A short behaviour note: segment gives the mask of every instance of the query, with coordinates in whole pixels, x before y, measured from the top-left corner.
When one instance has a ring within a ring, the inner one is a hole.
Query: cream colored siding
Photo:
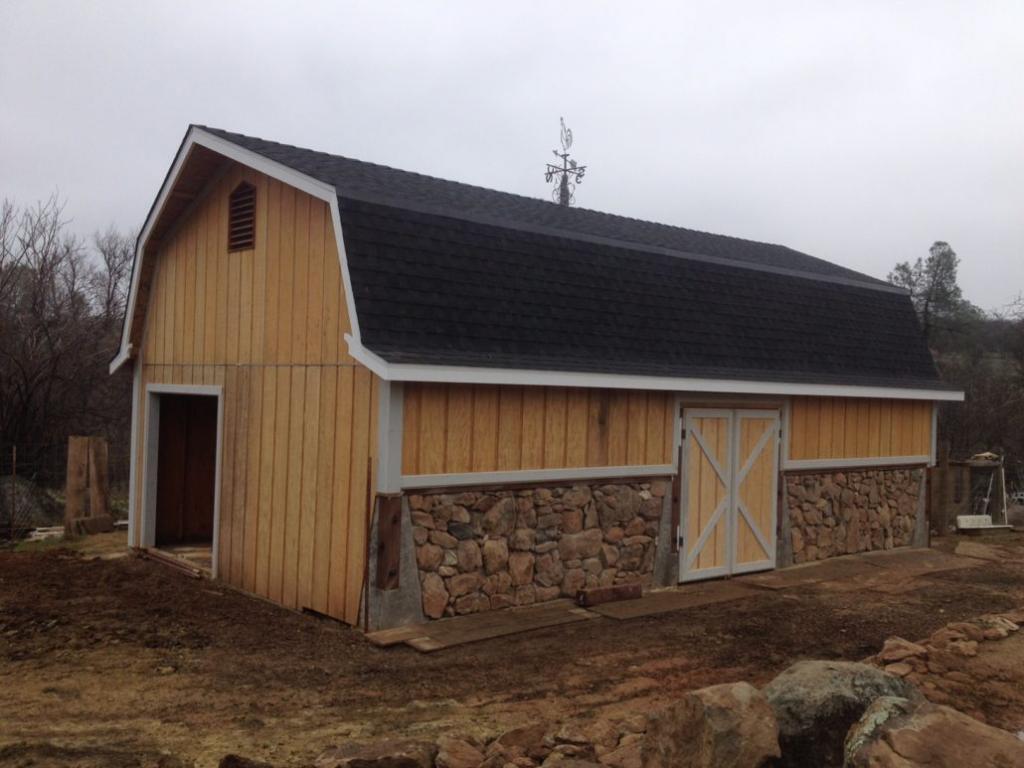
[[[423,475],[563,468],[658,465],[672,464],[673,414],[674,394],[660,392],[501,386],[409,383],[405,385],[402,472],[406,475]]]
[[[931,449],[932,401],[879,399],[797,397],[792,400],[790,420],[790,438],[789,457],[793,460],[851,459],[929,455]]]
[[[219,576],[234,585],[295,608],[309,608],[351,622],[357,619],[365,559],[368,467],[376,448],[375,407],[379,380],[346,354],[343,336],[350,328],[328,204],[250,169],[233,165],[160,247],[149,299],[141,356],[143,383],[214,384],[223,386],[224,414],[220,495]],[[256,248],[227,252],[227,196],[242,179],[257,186]],[[136,472],[141,472],[145,440],[140,441]],[[136,406],[144,421],[145,385]],[[142,482],[138,483],[137,509],[141,509]]]

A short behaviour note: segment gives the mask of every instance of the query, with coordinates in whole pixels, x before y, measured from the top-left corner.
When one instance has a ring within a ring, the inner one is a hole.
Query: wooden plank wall
[[[357,618],[365,564],[367,468],[376,449],[375,411],[379,380],[347,355],[343,337],[350,327],[328,204],[249,169],[233,165],[161,247],[151,290],[142,349],[143,379],[138,406],[143,419],[146,383],[211,384],[223,386],[224,414],[220,493],[219,576],[234,585],[293,608],[310,608],[354,624]],[[227,201],[231,190],[244,179],[257,187],[257,227],[255,249],[227,252]],[[143,438],[139,443],[136,509],[141,510]]]
[[[422,475],[538,469],[672,464],[674,394],[662,392],[484,385],[426,384],[405,384],[402,470],[404,475]]]
[[[795,397],[791,403],[789,457],[794,460],[867,458],[899,456],[928,456],[931,449],[932,405],[929,401],[880,399]]]

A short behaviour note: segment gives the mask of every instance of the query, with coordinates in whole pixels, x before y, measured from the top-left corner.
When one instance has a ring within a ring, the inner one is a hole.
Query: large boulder
[[[858,721],[868,707],[881,696],[894,696],[916,700],[921,696],[910,683],[866,664],[834,661],[800,661],[782,672],[763,691],[777,719],[782,757],[777,765],[787,768],[842,766],[845,736],[851,725]]]
[[[224,756],[218,763],[218,768],[274,768],[271,764],[231,753]]]
[[[475,744],[465,739],[443,735],[438,742],[439,750],[436,757],[436,768],[479,768],[484,761],[485,757],[483,751]]]
[[[1024,743],[1011,733],[988,725],[948,707],[896,697],[883,697],[876,700],[850,729],[846,741],[846,767],[851,768],[949,768],[1005,768],[1024,765]]]
[[[315,768],[433,768],[438,749],[437,745],[427,742],[392,740],[385,740],[366,744],[349,743],[343,746],[329,749],[320,755],[314,762]]]
[[[652,714],[648,721],[646,736],[641,752],[641,760],[643,768],[755,768],[766,765],[780,754],[776,719],[764,695],[747,682],[714,686],[691,692],[665,710]]]

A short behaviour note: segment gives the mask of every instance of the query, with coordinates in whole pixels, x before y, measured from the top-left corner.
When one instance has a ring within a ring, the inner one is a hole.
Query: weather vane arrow
[[[561,129],[560,136],[562,151],[553,150],[553,154],[562,160],[561,166],[549,163],[546,165],[545,180],[550,183],[555,181],[555,187],[552,194],[553,200],[563,206],[568,207],[574,200],[574,193],[576,184],[581,183],[586,170],[586,166],[578,165],[576,161],[569,158],[569,151],[573,142],[573,135],[571,130],[566,126],[564,118],[560,118]]]

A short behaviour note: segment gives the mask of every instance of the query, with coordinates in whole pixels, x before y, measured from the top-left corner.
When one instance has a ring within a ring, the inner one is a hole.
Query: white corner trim
[[[382,381],[379,388],[378,417],[378,452],[377,491],[381,493],[395,493],[401,490],[401,470],[404,410],[403,384],[399,382]]]
[[[879,467],[915,465],[927,465],[931,458],[926,455],[904,456],[856,458],[830,459],[796,460],[787,459],[782,467],[783,471],[795,470],[872,468]]]
[[[937,463],[938,407],[938,403],[933,403],[932,407],[931,430],[930,450],[929,465],[934,467]]]
[[[157,484],[160,410],[159,395],[164,394],[179,394],[213,396],[217,398],[217,423],[216,427],[213,525],[211,577],[217,579],[219,570],[220,510],[221,493],[224,411],[223,387],[219,385],[193,385],[152,383],[146,385],[145,454],[143,464],[143,506],[141,511],[139,548],[155,547],[156,499]]]
[[[621,478],[675,475],[675,466],[670,465],[648,465],[551,469],[539,469],[508,471],[476,472],[423,475],[401,475],[401,488],[407,489],[480,485],[495,485]]]
[[[129,342],[138,294],[138,287],[144,255],[153,227],[162,213],[187,157],[195,145],[203,146],[227,158],[296,188],[329,204],[352,332],[355,339],[361,338],[343,237],[336,189],[332,186],[195,126],[191,126],[175,158],[148,217],[138,238],[119,352],[110,364],[110,374],[115,372],[136,353]]]
[[[414,364],[390,363],[362,345],[358,339],[346,334],[345,338],[351,355],[383,380],[441,383],[492,384],[655,390],[784,396],[790,395],[963,401],[964,393],[954,391],[871,386],[773,382],[720,379],[706,379],[618,374]]]
[[[136,499],[137,483],[137,475],[141,468],[138,465],[139,424],[140,408],[139,398],[142,376],[142,367],[140,363],[136,363],[133,367],[131,405],[131,422],[129,468],[128,511],[128,547],[136,547],[138,525],[136,517],[139,510]]]

